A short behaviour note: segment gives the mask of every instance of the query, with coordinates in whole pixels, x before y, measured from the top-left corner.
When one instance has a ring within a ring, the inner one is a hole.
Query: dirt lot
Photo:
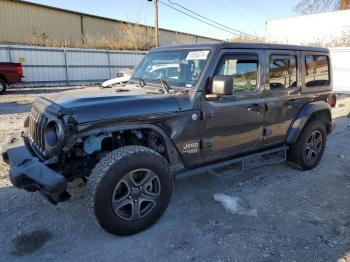
[[[89,216],[84,201],[86,189],[82,182],[77,181],[71,185],[72,200],[55,206],[50,204],[37,193],[29,193],[12,187],[7,177],[8,167],[0,161],[0,261],[43,261],[69,261],[73,260],[94,261],[246,261],[350,261],[350,154],[350,120],[347,116],[350,110],[350,98],[338,101],[338,106],[333,113],[338,125],[336,130],[329,138],[324,158],[317,168],[308,172],[301,172],[284,165],[261,168],[246,173],[232,181],[224,182],[210,175],[205,175],[177,182],[172,202],[162,218],[150,229],[132,237],[114,237],[97,228]],[[0,96],[0,146],[6,142],[9,135],[20,130],[34,98],[39,95],[54,97],[64,94],[72,94],[87,91],[84,87],[64,88],[13,89],[5,96]],[[226,213],[222,205],[213,200],[213,193],[222,193],[248,200],[251,206],[257,209],[258,217],[243,216]]]

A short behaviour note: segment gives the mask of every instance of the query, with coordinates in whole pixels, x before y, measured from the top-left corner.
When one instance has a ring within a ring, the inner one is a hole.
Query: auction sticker
[[[208,56],[209,52],[209,50],[204,50],[202,51],[195,51],[189,52],[186,58],[186,60],[206,60]]]

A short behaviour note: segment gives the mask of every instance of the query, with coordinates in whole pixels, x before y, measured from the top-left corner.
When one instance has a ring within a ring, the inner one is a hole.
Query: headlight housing
[[[51,154],[62,145],[64,133],[63,131],[64,131],[63,127],[61,123],[55,120],[50,120],[46,125],[44,133],[45,143],[45,151],[50,154]]]

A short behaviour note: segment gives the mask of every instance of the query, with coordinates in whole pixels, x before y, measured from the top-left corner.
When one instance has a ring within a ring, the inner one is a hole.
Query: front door
[[[203,117],[202,142],[202,153],[205,160],[209,162],[218,159],[241,154],[254,150],[262,145],[263,121],[265,109],[265,98],[262,91],[263,89],[263,51],[256,50],[242,52],[223,52],[213,76],[218,75],[228,75],[234,77],[234,81],[233,94],[222,96],[213,101],[203,97],[202,105]]]

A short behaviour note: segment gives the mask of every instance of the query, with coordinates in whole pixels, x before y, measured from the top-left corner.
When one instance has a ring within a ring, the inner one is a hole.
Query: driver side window
[[[219,67],[218,75],[227,76],[234,76],[234,86],[233,84],[234,93],[241,92],[251,92],[257,90],[258,68],[258,57],[254,55],[226,55],[222,60]]]

